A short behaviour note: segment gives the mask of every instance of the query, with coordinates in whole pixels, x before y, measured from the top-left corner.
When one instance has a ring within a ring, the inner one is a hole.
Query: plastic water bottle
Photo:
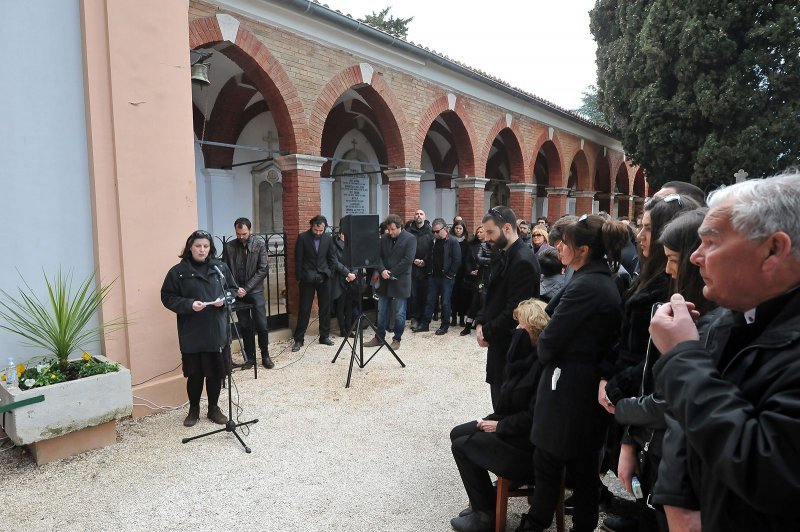
[[[8,357],[6,371],[6,382],[9,386],[17,382],[17,374],[15,361],[13,357]]]

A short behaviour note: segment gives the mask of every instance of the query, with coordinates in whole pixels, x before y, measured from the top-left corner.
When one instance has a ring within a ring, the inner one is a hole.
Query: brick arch
[[[308,136],[305,124],[305,112],[297,91],[281,64],[257,38],[240,24],[233,45],[221,52],[237,64],[244,72],[263,96],[272,112],[275,123],[279,133],[279,148],[292,154],[307,150],[303,143]],[[216,15],[192,20],[189,24],[189,44],[191,49],[208,47],[225,40]]]
[[[417,168],[421,168],[422,155],[424,143],[431,125],[441,113],[447,113],[445,120],[453,136],[454,148],[458,161],[459,173],[463,175],[475,175],[475,158],[474,154],[476,150],[474,128],[471,117],[463,102],[464,97],[457,97],[454,109],[450,109],[448,95],[444,94],[435,100],[421,118],[414,142],[414,152],[411,157],[412,161],[419,161]]]
[[[615,184],[619,194],[630,194],[630,184],[631,178],[630,171],[632,167],[624,162],[617,168],[612,187],[613,190]]]
[[[525,153],[523,136],[518,126],[517,120],[512,120],[511,125],[508,126],[506,116],[496,122],[489,132],[484,142],[481,157],[476,163],[476,168],[480,168],[485,169],[488,164],[492,146],[497,136],[502,136],[507,149],[509,152],[509,170],[513,181],[518,182],[527,183],[532,182],[532,177],[529,176],[524,163],[523,153]],[[513,141],[510,146],[508,141]]]
[[[362,74],[365,70],[359,65],[352,65],[333,77],[323,89],[316,102],[310,118],[309,131],[309,145],[310,153],[319,154],[326,120],[336,101],[347,90],[355,88],[371,107],[376,115],[387,152],[389,166],[406,167],[406,154],[410,152],[406,148],[404,139],[408,138],[408,128],[404,112],[390,86],[379,73],[373,72],[370,80],[364,80]]]
[[[564,182],[563,167],[562,163],[563,159],[563,149],[557,132],[553,131],[553,138],[551,139],[548,131],[544,131],[535,142],[530,165],[530,172],[533,180],[535,175],[534,170],[539,151],[543,150],[545,153],[545,158],[548,164],[548,169],[549,177],[547,186],[554,187],[561,187],[565,186]]]
[[[598,154],[595,174],[594,189],[599,193],[610,193],[611,191],[612,160],[606,155],[602,155]]]
[[[589,162],[586,154],[583,149],[579,149],[571,158],[568,165],[564,164],[567,168],[571,168],[573,163],[575,164],[577,176],[576,177],[576,190],[582,191],[589,190],[593,190],[593,177],[590,173]]]
[[[644,173],[642,168],[638,167],[634,177],[632,190],[632,194],[643,198],[646,194],[646,181]]]

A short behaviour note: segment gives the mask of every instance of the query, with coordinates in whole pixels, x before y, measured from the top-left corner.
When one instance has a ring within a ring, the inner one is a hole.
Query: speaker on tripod
[[[376,267],[380,256],[380,244],[378,232],[379,218],[377,214],[368,214],[364,215],[347,215],[340,220],[340,228],[345,236],[345,244],[343,252],[343,262],[351,271],[361,268],[371,269]]]

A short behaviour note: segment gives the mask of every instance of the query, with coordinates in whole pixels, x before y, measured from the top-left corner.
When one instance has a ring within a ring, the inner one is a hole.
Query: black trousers
[[[302,342],[308,326],[314,297],[316,293],[319,310],[319,333],[320,339],[330,337],[330,318],[331,314],[330,287],[330,281],[326,280],[325,282],[318,285],[301,282],[299,284],[299,309],[298,320],[294,335],[294,340]]]
[[[422,320],[424,315],[427,302],[427,291],[428,281],[427,276],[416,278],[413,276],[414,272],[412,272],[412,286],[411,297],[409,298],[409,302],[407,316],[418,322]]]
[[[257,332],[258,338],[258,346],[261,352],[262,357],[269,356],[268,347],[268,328],[264,292],[259,292],[249,293],[240,300],[253,306],[248,309],[237,311],[237,327],[241,336],[246,354],[249,360],[256,360],[255,341],[255,335]]]
[[[476,511],[495,512],[496,493],[491,481],[488,471],[516,481],[529,482],[534,478],[531,448],[524,449],[513,446],[495,433],[488,433],[478,430],[476,420],[457,426],[451,432],[451,449],[472,508]]]
[[[334,305],[341,336],[346,336],[349,332],[353,325],[353,312],[354,302],[347,290],[342,290],[340,296],[335,300]]]
[[[560,493],[563,467],[572,481],[574,506],[573,519],[573,531],[578,532],[590,532],[596,529],[598,518],[599,493],[597,487],[599,451],[591,451],[584,453],[585,456],[568,460],[562,459],[537,447],[534,452],[533,462],[536,482],[532,505],[528,515],[529,522],[537,529],[548,529],[551,525]]]

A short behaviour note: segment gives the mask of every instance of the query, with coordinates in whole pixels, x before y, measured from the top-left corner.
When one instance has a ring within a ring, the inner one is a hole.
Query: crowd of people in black
[[[451,431],[452,452],[471,504],[450,521],[457,531],[489,531],[495,528],[495,499],[488,472],[534,488],[530,510],[522,515],[519,531],[543,531],[551,527],[563,480],[572,493],[567,502],[575,531],[596,530],[601,503],[606,505],[605,530],[676,531],[800,530],[800,512],[793,503],[800,495],[800,319],[800,172],[790,171],[771,178],[752,180],[716,190],[707,199],[701,190],[685,182],[668,182],[645,205],[640,228],[602,214],[563,217],[554,223],[545,239],[526,228],[507,207],[492,208],[483,219],[483,241],[489,244],[487,270],[475,319],[479,346],[487,347],[487,375],[494,412],[484,418],[458,425]],[[608,471],[613,471],[637,502],[627,506],[614,501],[601,479]]]

